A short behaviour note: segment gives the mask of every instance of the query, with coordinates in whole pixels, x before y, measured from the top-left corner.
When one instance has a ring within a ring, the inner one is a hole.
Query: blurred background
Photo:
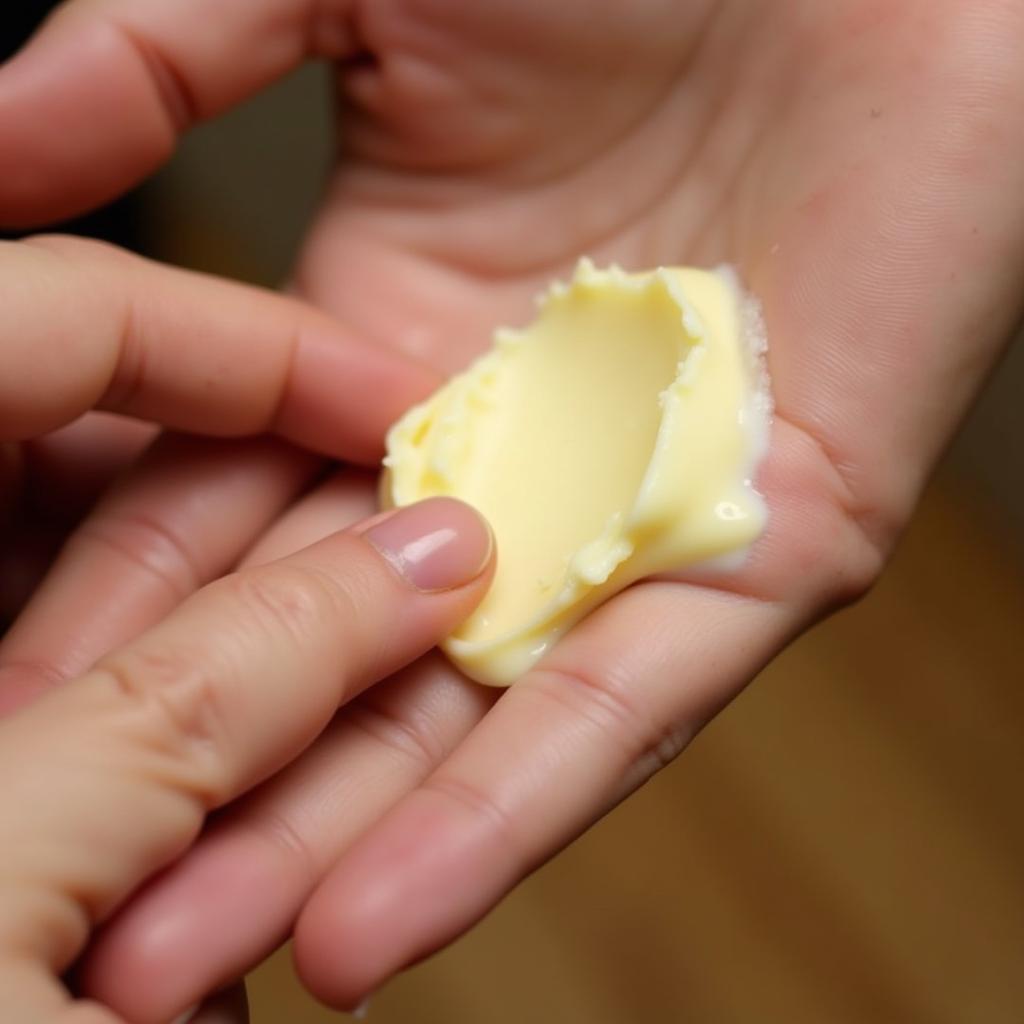
[[[664,773],[520,889],[466,939],[387,986],[369,1008],[373,1024],[659,1024],[663,1022],[819,1024],[1019,1024],[1024,1018],[1024,461],[1024,343],[1015,344],[942,465],[889,569],[869,598],[814,630],[783,655]],[[268,285],[284,281],[329,156],[327,75],[312,66],[213,125],[195,130],[170,166],[126,201],[70,229],[109,237],[158,258]],[[344,1019],[315,1006],[294,983],[286,950],[255,972],[249,984],[255,1024],[311,1024]],[[0,16],[0,43],[9,53],[48,4],[23,0]]]

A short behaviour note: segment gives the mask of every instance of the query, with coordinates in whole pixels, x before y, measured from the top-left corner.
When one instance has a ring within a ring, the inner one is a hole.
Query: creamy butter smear
[[[766,509],[751,480],[766,448],[771,409],[763,358],[764,335],[756,304],[742,292],[732,271],[664,268],[642,273],[598,269],[583,259],[569,284],[554,284],[541,300],[538,318],[524,330],[498,329],[493,349],[399,421],[388,434],[384,501],[399,507],[437,494],[456,497],[476,507],[491,522],[499,557],[493,585],[477,610],[443,645],[451,659],[472,678],[491,685],[508,685],[525,672],[574,624],[595,607],[639,579],[716,560],[740,561],[765,524]]]

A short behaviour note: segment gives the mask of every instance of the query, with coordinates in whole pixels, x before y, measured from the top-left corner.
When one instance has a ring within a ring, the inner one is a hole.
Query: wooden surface
[[[1017,1024],[1024,1021],[1024,575],[1018,552],[1005,545],[998,521],[971,504],[948,477],[932,489],[892,565],[868,599],[812,632],[777,661],[702,735],[678,762],[513,895],[490,919],[454,948],[402,976],[374,998],[371,1024],[733,1024],[889,1024]],[[250,983],[255,1024],[311,1024],[343,1018],[318,1008],[297,990],[285,954],[258,970]]]

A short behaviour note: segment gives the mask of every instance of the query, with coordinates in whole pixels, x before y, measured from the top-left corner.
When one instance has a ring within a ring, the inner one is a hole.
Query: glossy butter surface
[[[639,274],[597,269],[584,259],[569,284],[555,284],[541,300],[537,320],[524,330],[498,330],[492,350],[399,421],[389,433],[385,501],[401,506],[434,495],[453,495],[479,508],[495,530],[499,560],[494,583],[480,607],[443,646],[453,661],[478,682],[510,685],[588,611],[642,577],[742,553],[763,529],[766,509],[751,480],[766,445],[771,405],[761,359],[764,341],[755,305],[743,295],[731,271],[665,268]]]

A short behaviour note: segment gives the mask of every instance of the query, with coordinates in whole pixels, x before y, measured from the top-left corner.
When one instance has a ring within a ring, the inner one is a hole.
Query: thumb
[[[147,877],[179,856],[198,834],[207,812],[232,800],[295,757],[329,721],[338,706],[370,684],[419,656],[463,619],[482,596],[489,579],[492,541],[487,527],[470,508],[450,499],[436,499],[376,518],[361,529],[339,534],[280,562],[244,570],[200,590],[163,623],[105,659],[77,682],[53,692],[0,724],[0,835],[0,906],[0,991],[12,990],[2,971],[17,962],[17,992],[31,992],[22,1017],[36,1021],[63,997],[56,979],[82,951],[92,927],[105,918]]]

